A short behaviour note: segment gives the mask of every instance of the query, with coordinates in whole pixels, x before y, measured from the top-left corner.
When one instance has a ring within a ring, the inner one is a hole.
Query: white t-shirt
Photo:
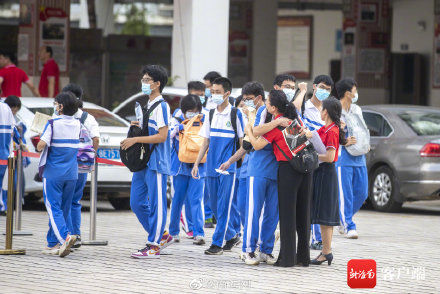
[[[95,118],[89,113],[88,114],[83,124],[90,134],[90,136],[91,138],[100,137],[99,128],[99,126]],[[74,116],[75,118],[80,119],[83,113],[84,112],[80,109],[78,109]]]

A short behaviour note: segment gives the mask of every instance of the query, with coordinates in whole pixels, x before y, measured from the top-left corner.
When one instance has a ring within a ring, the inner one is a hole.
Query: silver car
[[[367,155],[367,163],[369,178],[369,200],[375,209],[381,211],[394,212],[399,210],[405,201],[410,201],[432,199],[439,199],[440,193],[440,108],[402,105],[370,105],[362,107],[363,115],[371,136],[371,150]]]

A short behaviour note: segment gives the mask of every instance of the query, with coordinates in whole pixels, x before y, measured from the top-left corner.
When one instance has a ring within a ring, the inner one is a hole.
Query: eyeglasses
[[[295,88],[295,86],[287,85],[289,84],[285,84],[280,87],[294,90]]]
[[[142,84],[143,83],[147,83],[151,81],[153,81],[153,79],[151,78],[147,78],[145,79],[141,79]]]

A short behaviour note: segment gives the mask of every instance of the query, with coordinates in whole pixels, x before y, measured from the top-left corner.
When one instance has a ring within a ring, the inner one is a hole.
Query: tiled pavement
[[[108,239],[109,246],[85,246],[65,258],[41,255],[48,221],[45,211],[24,211],[23,228],[33,232],[34,236],[19,236],[14,238],[13,248],[26,248],[26,256],[0,256],[0,293],[80,293],[287,293],[440,293],[440,213],[425,213],[409,212],[398,214],[386,214],[363,210],[355,217],[360,235],[359,240],[347,240],[335,232],[333,249],[335,258],[333,264],[309,267],[279,268],[262,264],[258,266],[247,266],[238,259],[240,248],[235,248],[233,252],[217,256],[204,256],[203,251],[208,245],[201,247],[192,244],[191,240],[183,238],[181,243],[171,245],[159,260],[135,260],[130,258],[130,252],[143,246],[145,234],[133,213],[106,210],[98,212],[98,239]],[[377,286],[373,289],[354,290],[347,286],[347,262],[351,259],[374,259],[377,263]],[[83,214],[83,240],[88,238],[89,213]],[[0,217],[0,232],[5,229],[5,217]],[[0,249],[4,246],[4,236],[0,234]],[[214,229],[208,229],[207,236],[209,242]],[[318,251],[312,251],[312,256],[316,255]],[[275,255],[280,249],[277,245]]]

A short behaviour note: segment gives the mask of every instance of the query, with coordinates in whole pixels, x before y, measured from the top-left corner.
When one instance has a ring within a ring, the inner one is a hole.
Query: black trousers
[[[294,170],[288,162],[279,162],[278,175],[278,196],[279,210],[280,232],[281,246],[278,261],[279,266],[290,267],[298,263],[309,264],[310,260],[310,250],[309,246],[311,217],[310,216],[311,211],[312,179],[312,174],[303,174]],[[298,235],[298,246],[296,246],[296,232]]]

